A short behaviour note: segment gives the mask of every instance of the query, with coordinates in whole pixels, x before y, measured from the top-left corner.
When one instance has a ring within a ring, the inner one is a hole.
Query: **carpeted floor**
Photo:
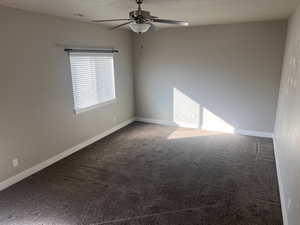
[[[281,225],[282,221],[272,139],[267,139],[225,134],[138,123],[134,123],[100,141],[38,173],[0,193],[0,225],[7,225],[160,225]]]

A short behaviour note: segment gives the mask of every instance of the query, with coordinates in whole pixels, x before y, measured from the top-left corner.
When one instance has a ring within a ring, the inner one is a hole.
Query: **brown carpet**
[[[135,123],[127,127],[38,173],[0,193],[0,225],[94,225],[98,224],[115,225],[249,225],[282,225],[282,219],[280,206],[272,140],[260,138],[200,131],[139,123]]]

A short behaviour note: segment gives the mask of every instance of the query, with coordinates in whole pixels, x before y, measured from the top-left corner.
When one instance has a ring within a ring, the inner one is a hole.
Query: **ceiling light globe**
[[[143,33],[147,32],[151,26],[150,24],[146,23],[137,23],[136,22],[129,24],[129,25],[132,30],[133,31],[140,34]]]

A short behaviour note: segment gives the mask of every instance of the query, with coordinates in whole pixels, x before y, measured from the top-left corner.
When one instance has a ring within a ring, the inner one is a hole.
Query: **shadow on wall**
[[[212,112],[208,109],[197,102],[185,94],[177,88],[173,88],[173,122],[182,127],[194,128],[211,131],[217,131],[227,133],[235,133],[236,129],[230,124]]]

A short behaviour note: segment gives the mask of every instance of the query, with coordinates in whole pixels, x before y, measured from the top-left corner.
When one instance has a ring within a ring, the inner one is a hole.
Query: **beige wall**
[[[237,129],[242,129],[272,132],[273,126],[286,26],[286,21],[196,27],[192,28],[168,29],[132,38],[131,33],[124,31],[110,32],[100,26],[78,22],[6,8],[0,7],[1,46],[0,57],[0,127],[0,182],[20,172],[52,157],[134,116],[132,64],[135,70],[136,112],[137,116],[171,121],[175,118],[187,123],[205,123],[206,117],[222,120]],[[77,115],[73,114],[72,86],[67,57],[62,48],[58,45],[115,47],[121,51],[116,56],[116,90],[118,99],[117,103]],[[11,160],[16,157],[20,158],[20,166],[16,169],[12,167]],[[132,51],[134,51],[134,65],[132,61]]]
[[[119,123],[134,116],[133,97],[132,66],[132,38],[130,32],[125,31],[115,32],[110,32],[105,28],[95,25],[66,20],[49,16],[30,13],[0,7],[0,27],[1,31],[0,40],[1,45],[0,54],[0,104],[0,181],[12,176],[78,144],[105,131]],[[77,115],[73,113],[72,87],[68,64],[68,59],[62,47],[55,46],[61,44],[84,46],[114,47],[120,50],[115,59],[116,67],[116,91],[118,99],[118,103],[110,105]],[[11,162],[14,157],[20,158],[20,168],[14,169]],[[115,115],[118,121],[112,120]]]
[[[135,70],[136,114],[140,117],[171,121],[177,120],[184,124],[197,124],[204,128],[208,126],[223,127],[227,125],[237,129],[265,132],[273,132],[276,108],[286,33],[286,21],[276,21],[274,22],[266,22],[226,25],[206,26],[162,30],[155,33],[148,33],[142,36],[135,36],[134,60]]]
[[[280,185],[282,197],[282,206],[285,207],[284,216],[286,221],[285,225],[300,225],[300,140],[300,8],[298,8],[294,15],[290,18],[288,31],[288,35],[281,83],[275,131],[275,144],[277,155],[277,164],[279,172]]]

